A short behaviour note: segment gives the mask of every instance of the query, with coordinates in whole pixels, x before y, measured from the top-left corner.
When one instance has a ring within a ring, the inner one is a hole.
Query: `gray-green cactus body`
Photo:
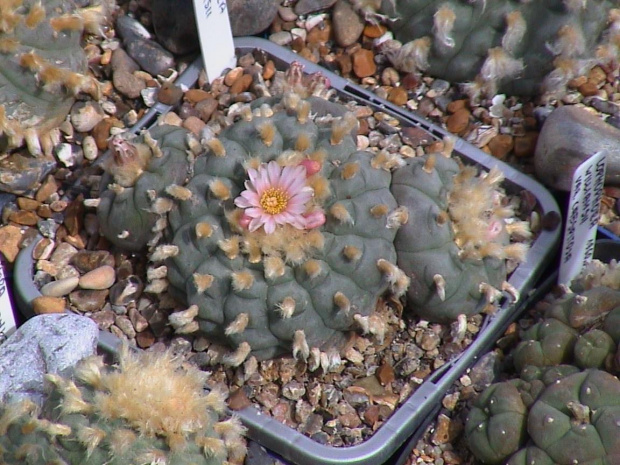
[[[519,372],[529,365],[543,367],[556,365],[573,362],[573,351],[578,338],[577,331],[558,320],[552,318],[548,318],[536,324],[522,334],[522,340],[515,349],[513,353],[513,359],[515,367]]]
[[[459,83],[477,81],[479,87],[487,86],[487,92],[499,90],[515,95],[529,95],[544,91],[555,90],[553,86],[564,85],[572,77],[592,65],[597,46],[609,41],[609,34],[605,34],[612,17],[612,8],[618,7],[615,1],[590,0],[581,2],[565,2],[554,0],[531,2],[504,0],[494,2],[450,0],[443,2],[424,0],[398,0],[394,3],[384,2],[383,12],[398,19],[393,29],[396,39],[406,44],[396,57],[395,64],[408,71],[423,70],[436,77]]]
[[[306,116],[304,103],[288,106],[278,98],[257,103],[253,112],[224,130],[215,140],[209,141],[207,153],[196,158],[193,177],[185,186],[192,195],[168,214],[175,255],[167,259],[169,289],[190,307],[199,309],[196,320],[202,333],[235,349],[235,353],[225,360],[231,364],[239,364],[250,354],[262,359],[293,350],[294,355],[319,361],[320,353],[338,347],[350,330],[360,330],[382,336],[383,323],[373,318],[377,299],[391,286],[406,286],[405,278],[395,265],[396,257],[393,241],[398,225],[398,206],[389,189],[391,172],[375,165],[372,153],[358,151],[351,132],[357,121],[340,106],[333,107],[331,113],[341,114],[330,124],[316,123]],[[274,161],[284,166],[294,166],[305,160],[320,162],[321,170],[306,179],[314,191],[313,204],[325,212],[325,224],[302,231],[285,224],[269,235],[262,228],[252,232],[239,225],[239,210],[233,202],[248,185],[248,168],[257,169]],[[318,103],[312,102],[312,113]]]
[[[518,450],[525,443],[526,435],[527,407],[522,398],[521,390],[524,384],[520,379],[508,382],[498,383],[488,387],[475,401],[468,415],[465,432],[469,446],[476,457],[484,463],[493,464],[503,463],[505,459]]]
[[[123,353],[119,369],[105,366],[100,358],[90,357],[81,361],[70,377],[47,375],[50,386],[49,395],[41,408],[28,400],[0,406],[0,462],[8,464],[44,465],[53,463],[72,465],[142,465],[146,463],[164,463],[172,465],[219,465],[240,463],[245,454],[245,444],[240,435],[244,430],[236,419],[222,419],[225,406],[224,396],[218,392],[205,393],[203,388],[204,376],[195,368],[182,368],[170,353],[132,355]]]
[[[98,217],[102,233],[113,243],[127,250],[138,251],[145,248],[148,243],[159,235],[164,227],[157,227],[157,221],[165,217],[168,209],[172,207],[172,197],[165,192],[170,185],[182,185],[186,180],[190,166],[188,159],[186,139],[188,132],[182,128],[171,126],[159,126],[154,128],[147,134],[143,134],[132,140],[114,139],[111,147],[113,159],[110,164],[110,170],[102,177],[101,186],[100,203],[98,207]],[[169,206],[156,206],[155,199],[167,199],[162,202],[170,202]],[[144,139],[156,141],[157,149],[154,142],[150,142],[151,148]]]
[[[464,255],[458,245],[453,222],[450,216],[450,196],[454,186],[454,178],[462,171],[456,160],[438,154],[408,159],[406,165],[394,171],[391,190],[398,203],[409,209],[409,221],[399,229],[395,239],[395,245],[398,256],[398,265],[411,279],[407,298],[412,310],[423,318],[432,321],[446,322],[454,320],[461,314],[469,315],[481,312],[496,300],[506,276],[505,259],[490,256]],[[507,236],[502,233],[498,238],[500,245],[507,243]]]
[[[533,442],[544,451],[558,464],[580,463],[602,459],[608,455],[618,455],[620,451],[620,381],[615,377],[603,371],[597,370],[587,370],[564,378],[548,386],[530,410],[528,417],[528,432]]]
[[[81,44],[83,32],[98,33],[94,29],[101,29],[106,21],[108,5],[103,1],[85,8],[78,8],[77,2],[66,0],[53,0],[42,2],[35,0],[26,0],[19,2],[9,2],[2,9],[0,16],[3,26],[0,36],[0,78],[2,115],[0,119],[0,127],[3,133],[1,142],[3,149],[21,146],[25,142],[35,155],[40,153],[39,139],[58,126],[66,117],[77,95],[84,92],[99,99],[99,90],[97,81],[87,74],[87,60]],[[43,143],[49,150],[51,145]]]

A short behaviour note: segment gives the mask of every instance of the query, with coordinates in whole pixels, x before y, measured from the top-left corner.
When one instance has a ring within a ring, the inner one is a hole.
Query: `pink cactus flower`
[[[306,185],[308,173],[305,165],[279,167],[278,162],[272,161],[266,165],[262,165],[257,169],[248,169],[249,180],[244,183],[246,188],[234,202],[237,207],[244,209],[244,214],[240,221],[241,225],[253,232],[257,230],[262,226],[267,234],[273,233],[278,225],[289,224],[298,229],[308,229],[323,224],[315,213],[308,214],[308,203],[312,198],[314,193],[312,188]]]

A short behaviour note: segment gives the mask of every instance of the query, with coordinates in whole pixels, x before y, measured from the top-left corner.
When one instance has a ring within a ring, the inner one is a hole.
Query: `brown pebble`
[[[420,83],[420,80],[418,76],[417,76],[413,73],[408,73],[401,77],[401,86],[408,90],[410,90],[414,89],[418,87]]]
[[[51,218],[53,213],[49,204],[42,204],[37,208],[36,212],[39,217],[44,218]]]
[[[95,140],[98,150],[107,150],[108,146],[108,140],[110,136],[110,129],[113,127],[117,127],[121,128],[124,126],[122,122],[116,118],[110,117],[111,118],[106,118],[99,122],[93,129],[91,134]]]
[[[146,349],[152,346],[155,342],[155,337],[150,329],[147,329],[138,333],[136,336],[136,342],[138,346],[143,349]]]
[[[32,211],[36,211],[36,210],[41,204],[41,203],[33,199],[28,198],[24,197],[18,197],[16,202],[18,207],[23,210]]]
[[[452,114],[464,108],[466,108],[466,100],[462,99],[458,99],[460,100],[455,100],[450,102],[447,106],[446,108],[447,112]]]
[[[19,210],[10,213],[8,217],[9,221],[16,223],[20,225],[29,226],[36,226],[39,219],[35,212],[23,210]]]
[[[421,128],[414,126],[409,126],[411,127],[406,127],[401,130],[401,137],[404,143],[413,147],[416,147],[420,145],[424,146],[430,144],[434,139],[433,135],[427,131]]]
[[[437,445],[442,444],[446,444],[450,442],[458,436],[462,429],[462,424],[456,420],[454,420],[444,414],[440,414],[437,419],[436,427],[431,439],[432,442]]]
[[[263,78],[266,80],[271,79],[274,75],[276,70],[274,62],[272,60],[268,60],[265,64],[263,70]]]
[[[175,105],[179,103],[183,97],[183,90],[179,87],[169,82],[165,82],[159,90],[157,95],[158,101],[164,104],[169,105]]]
[[[376,376],[382,386],[386,386],[395,380],[395,375],[393,367],[390,364],[383,362],[377,369],[375,373]]]
[[[58,186],[54,178],[50,173],[45,179],[37,191],[35,196],[35,200],[42,203],[48,200],[51,195],[57,192]]]
[[[353,70],[353,65],[352,60],[350,55],[346,54],[339,54],[336,58],[336,62],[340,69],[341,74],[345,76],[350,75]]]
[[[599,66],[594,66],[596,67],[592,68],[588,74],[588,80],[592,82],[596,85],[602,84],[602,83],[606,81],[607,77],[607,73]]]
[[[354,53],[352,57],[353,71],[357,77],[362,78],[374,75],[376,72],[376,65],[374,61],[374,53],[370,50],[365,49],[361,48]]]
[[[530,157],[534,155],[536,144],[539,134],[537,131],[528,131],[522,136],[518,136],[514,137],[514,155],[518,157]]]
[[[567,83],[567,87],[571,89],[577,89],[588,81],[588,77],[582,75],[572,79]]]
[[[0,227],[0,254],[4,256],[9,263],[13,263],[19,251],[19,246],[22,240],[22,235],[21,230],[19,227],[12,225],[9,225]]]
[[[205,122],[208,122],[211,117],[216,110],[218,106],[218,102],[214,97],[210,97],[203,100],[196,104],[195,108],[198,112],[200,119]]]
[[[82,229],[85,210],[83,194],[79,194],[69,205],[66,209],[64,221],[65,226],[69,235],[74,236],[78,235]]]
[[[60,313],[64,313],[66,310],[66,300],[61,297],[40,296],[35,298],[32,302],[32,306],[33,310],[36,315],[47,314]]]
[[[251,402],[243,388],[240,388],[230,394],[228,400],[227,399],[228,406],[231,410],[236,411],[241,410],[251,405]]]
[[[578,90],[584,97],[593,96],[597,95],[599,91],[598,87],[593,81],[589,80],[583,84],[579,86]]]
[[[446,126],[448,131],[454,134],[460,134],[464,132],[468,127],[471,114],[466,108],[461,108],[449,116],[446,121]]]
[[[190,89],[185,92],[184,97],[185,100],[192,104],[195,104],[207,98],[212,97],[211,93],[201,89]]]
[[[199,136],[201,130],[205,127],[206,123],[198,117],[194,116],[188,116],[183,122],[182,126],[194,134]]]
[[[327,20],[312,29],[308,32],[306,40],[308,44],[316,44],[325,43],[330,40],[331,32],[331,25]]]
[[[82,275],[79,281],[79,285],[82,289],[99,290],[109,289],[114,283],[116,278],[116,273],[114,267],[107,265],[103,265]]]
[[[92,290],[80,289],[75,291],[74,291],[69,295],[69,299],[72,305],[74,305],[80,312],[94,312],[100,310],[104,305],[109,294],[108,290]]]
[[[392,87],[388,93],[388,100],[396,105],[401,106],[406,105],[408,98],[408,93],[404,88],[400,87]]]
[[[488,147],[492,155],[500,160],[504,160],[514,147],[514,142],[512,136],[507,134],[499,134],[491,139],[488,144]]]
[[[106,250],[92,250],[94,251],[81,250],[71,256],[68,263],[72,265],[81,273],[87,273],[104,265],[113,266],[114,264],[114,257]]]
[[[230,87],[230,93],[233,95],[241,93],[247,91],[252,83],[252,76],[249,74],[244,74],[234,81],[234,82]]]
[[[244,69],[240,67],[236,67],[227,72],[224,78],[224,84],[229,87],[238,79],[244,74]]]
[[[385,26],[377,24],[367,24],[363,30],[363,34],[365,37],[372,38],[372,39],[381,37],[388,30]]]

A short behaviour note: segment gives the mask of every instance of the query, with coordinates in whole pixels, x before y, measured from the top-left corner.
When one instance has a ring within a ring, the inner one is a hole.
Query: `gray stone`
[[[617,147],[620,142],[620,130],[606,123],[599,117],[580,107],[566,105],[556,109],[547,117],[541,131],[537,142],[534,159],[536,177],[551,188],[566,191],[570,191],[572,176],[575,170],[583,161],[602,149],[607,152],[607,165],[605,183],[611,185],[620,185],[620,152]]]
[[[39,187],[44,178],[56,167],[56,161],[52,158],[40,158],[26,157],[18,153],[14,153],[6,158],[0,160],[0,190],[12,194],[29,196],[34,194]],[[1,146],[0,150],[3,150]]]
[[[45,394],[44,383],[44,375],[48,373],[60,373],[72,367],[82,358],[95,354],[99,332],[96,324],[89,318],[69,313],[40,315],[29,320],[23,325],[0,346],[0,402],[8,402],[28,398],[38,403],[42,403]]]
[[[135,37],[125,42],[126,50],[130,57],[138,63],[143,70],[154,76],[165,73],[169,69],[175,67],[175,60],[173,55],[156,42],[152,40],[144,39],[139,37]]]
[[[151,5],[152,22],[158,41],[168,50],[176,54],[185,54],[199,50],[198,32],[195,23],[195,18],[192,0],[152,0]],[[280,2],[276,0],[227,0],[227,5],[233,37],[238,36],[254,35],[262,32],[268,28],[277,14]]]
[[[298,15],[304,15],[315,12],[325,10],[329,8],[335,4],[337,0],[299,0],[296,4],[294,8],[294,12]]]
[[[335,4],[332,15],[334,35],[335,40],[340,47],[348,47],[356,42],[363,32],[365,26],[364,22],[353,8],[351,4],[346,0],[340,0]]]

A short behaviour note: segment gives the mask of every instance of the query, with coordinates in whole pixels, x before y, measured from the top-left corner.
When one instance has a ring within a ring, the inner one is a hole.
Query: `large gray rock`
[[[580,107],[574,106],[564,106],[556,109],[546,118],[538,139],[534,157],[536,177],[548,186],[559,190],[570,191],[573,172],[582,162],[597,152],[603,150],[607,151],[607,163],[605,185],[620,185],[620,130],[606,123],[599,117]]]
[[[0,402],[8,402],[29,398],[38,403],[42,403],[44,399],[44,375],[48,373],[59,373],[72,367],[81,359],[96,353],[99,331],[97,325],[89,318],[69,313],[40,315],[29,320],[7,339],[0,347]]]
[[[185,54],[198,51],[199,47],[198,35],[192,0],[151,0],[150,5],[153,25],[158,41],[167,49],[176,54]],[[232,32],[233,36],[245,36],[254,35],[262,32],[268,28],[276,16],[280,2],[276,0],[227,0],[227,4]]]

